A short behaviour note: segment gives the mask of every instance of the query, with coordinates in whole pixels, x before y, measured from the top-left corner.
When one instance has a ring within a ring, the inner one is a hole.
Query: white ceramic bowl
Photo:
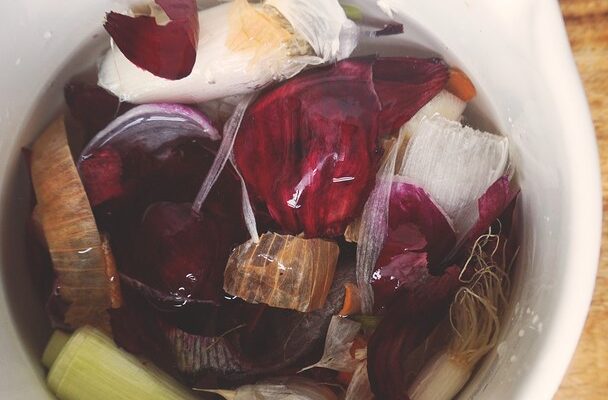
[[[488,117],[492,126],[510,137],[522,192],[518,216],[523,235],[521,251],[514,281],[513,304],[505,318],[506,324],[498,349],[487,358],[461,396],[467,399],[550,399],[555,392],[571,358],[584,323],[593,289],[599,251],[601,227],[601,193],[596,143],[587,104],[569,47],[558,4],[555,0],[382,0],[405,25],[408,35],[386,39],[382,47],[389,50],[424,47],[444,56],[448,62],[459,66],[471,76],[480,92],[472,110]],[[0,208],[0,262],[2,283],[0,287],[0,399],[39,400],[52,398],[44,386],[44,373],[38,361],[49,329],[24,264],[24,223],[28,210],[27,174],[20,153],[61,108],[62,88],[70,77],[90,67],[107,41],[101,29],[105,11],[116,6],[116,2],[105,0],[20,0],[0,3]]]

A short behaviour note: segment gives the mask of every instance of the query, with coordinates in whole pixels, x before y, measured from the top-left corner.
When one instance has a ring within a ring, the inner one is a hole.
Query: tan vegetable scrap
[[[121,299],[116,270],[109,246],[104,247],[91,208],[71,154],[64,123],[62,117],[54,121],[34,144],[32,154],[31,173],[37,201],[37,209],[58,281],[60,297],[70,304],[65,316],[65,322],[74,328],[87,324],[96,326],[106,331],[110,331],[107,309],[121,306]]]
[[[248,242],[236,248],[228,261],[224,277],[224,290],[249,302],[267,304],[274,307],[293,309],[304,312],[314,311],[323,307],[332,282],[340,248],[333,242],[321,239],[306,239],[273,233],[267,233],[261,236],[259,243]]]

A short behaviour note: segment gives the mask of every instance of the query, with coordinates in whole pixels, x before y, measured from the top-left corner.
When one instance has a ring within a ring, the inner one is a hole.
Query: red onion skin
[[[368,373],[372,390],[377,398],[387,400],[401,400],[408,399],[404,378],[407,372],[403,370],[403,361],[408,353],[412,351],[421,344],[424,340],[447,314],[454,295],[461,284],[458,278],[460,269],[454,266],[446,269],[443,275],[439,276],[426,275],[410,285],[402,287],[396,295],[386,314],[374,332],[368,344]]]
[[[374,290],[374,304],[377,311],[382,311],[400,287],[409,285],[419,278],[420,273],[426,274],[428,269],[437,266],[454,246],[456,242],[456,236],[449,222],[444,214],[422,188],[406,182],[395,181],[392,185],[389,203],[388,226],[388,234],[378,258],[372,278],[372,286]]]
[[[196,0],[154,0],[162,8],[171,20],[165,25],[158,25],[154,17],[148,16],[142,16],[132,17],[114,12],[107,13],[104,27],[124,55],[135,65],[160,77],[173,80],[184,78],[190,74],[196,61],[199,30],[199,24]]]
[[[78,123],[84,131],[85,142],[87,142],[96,134],[108,125],[114,119],[134,107],[134,105],[126,102],[120,102],[118,98],[104,89],[96,85],[87,84],[82,82],[74,82],[66,85],[64,89],[64,97],[68,106],[71,115]]]
[[[100,228],[109,234],[117,263],[127,282],[137,287],[148,286],[148,297],[162,307],[191,302],[218,302],[223,295],[223,270],[231,249],[247,239],[242,216],[240,180],[230,164],[223,170],[199,216],[184,205],[190,205],[215,158],[219,134],[204,115],[188,107],[172,104],[150,104],[136,107],[115,120],[91,140],[80,157],[78,165],[82,180]]]
[[[394,132],[445,86],[448,75],[446,66],[438,60],[407,58],[368,58],[342,60],[334,66],[316,69],[302,74],[260,95],[245,115],[234,148],[236,162],[254,198],[265,203],[270,214],[285,232],[293,234],[304,232],[307,237],[335,237],[341,235],[350,221],[359,214],[373,186],[381,151],[378,144],[380,135]]]

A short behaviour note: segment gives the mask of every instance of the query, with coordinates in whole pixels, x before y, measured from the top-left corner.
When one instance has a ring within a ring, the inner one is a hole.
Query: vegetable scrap
[[[306,239],[272,233],[267,233],[261,236],[259,243],[247,242],[235,249],[228,260],[224,273],[224,291],[252,303],[264,303],[274,307],[294,309],[303,312],[313,311],[323,307],[332,282],[338,258],[339,248],[337,244],[321,239]]]
[[[59,399],[202,399],[222,397],[226,399],[413,400],[454,398],[469,380],[477,364],[496,346],[509,296],[509,280],[519,245],[510,221],[519,193],[507,135],[476,129],[468,104],[476,98],[474,77],[436,57],[420,58],[404,54],[386,58],[359,46],[360,39],[380,45],[384,35],[408,35],[408,27],[370,2],[339,4],[337,0],[282,0],[207,2],[201,7],[193,0],[158,0],[130,10],[106,14],[109,50],[100,56],[96,82],[74,79],[64,88],[68,113],[52,123],[32,145],[31,174],[36,200],[29,223],[33,270],[53,283],[46,310],[56,330],[42,357],[49,387]]]

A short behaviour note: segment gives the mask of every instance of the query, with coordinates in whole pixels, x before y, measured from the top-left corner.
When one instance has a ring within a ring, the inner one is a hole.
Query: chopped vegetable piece
[[[31,169],[32,180],[36,195],[40,218],[59,285],[59,294],[63,300],[69,304],[65,317],[65,322],[74,328],[87,324],[99,327],[109,332],[109,319],[106,310],[112,306],[112,299],[119,299],[118,287],[111,279],[116,275],[112,265],[107,264],[108,248],[104,254],[103,244],[84,189],[72,157],[62,116],[51,123],[33,146]]]
[[[509,151],[507,138],[461,126],[458,122],[449,121],[439,115],[422,121],[418,131],[411,139],[407,149],[402,170],[398,172],[415,184],[423,188],[454,222],[454,229],[459,237],[467,232],[477,220],[477,216],[468,209],[495,181],[503,175],[508,161]]]
[[[345,293],[344,303],[339,313],[340,316],[347,316],[361,313],[361,300],[359,290],[356,285],[351,283],[347,283],[344,287]]]
[[[234,150],[237,165],[254,197],[265,202],[271,215],[285,231],[294,234],[305,233],[307,237],[333,237],[341,235],[350,221],[361,211],[363,204],[371,189],[380,153],[378,146],[379,134],[392,132],[397,129],[442,89],[447,79],[447,69],[443,63],[435,59],[395,58],[370,58],[344,60],[333,67],[313,70],[302,74],[279,86],[262,94],[250,107],[244,117]],[[268,172],[263,174],[257,173],[260,169]]]
[[[476,89],[475,87],[469,78],[464,72],[457,68],[450,68],[450,76],[448,81],[446,85],[446,90],[456,96],[463,101],[467,102],[473,99],[476,95]]]
[[[60,400],[105,400],[109,399],[124,400],[138,400],[142,399],[153,400],[193,400],[198,398],[188,390],[153,366],[144,364],[135,357],[116,347],[112,340],[94,328],[84,327],[77,330],[65,344],[52,364],[47,379],[49,387]]]
[[[432,99],[419,110],[404,126],[408,133],[408,140],[420,129],[420,125],[423,120],[428,119],[436,115],[438,115],[448,120],[455,121],[459,121],[466,107],[467,103],[446,90],[442,90]],[[405,150],[405,145],[401,153],[400,162],[397,163],[397,171],[401,170],[402,163]]]
[[[42,363],[45,367],[50,369],[70,338],[71,335],[59,330],[55,330],[51,336],[42,356]]]
[[[186,57],[175,60],[162,54],[157,61],[160,70],[168,63],[177,71],[169,70],[172,76],[187,76],[178,80],[163,79],[139,68],[129,60],[130,56],[115,49],[110,50],[102,60],[99,73],[99,84],[116,95],[122,100],[137,103],[164,102],[197,103],[234,95],[250,93],[270,83],[292,77],[307,66],[331,62],[348,57],[356,45],[358,36],[355,24],[347,18],[336,0],[268,0],[264,2],[250,3],[244,0],[238,0],[199,11],[200,30],[197,47],[195,42],[186,39],[174,50],[186,53]],[[164,26],[158,27],[152,17],[131,18],[112,13],[112,19],[118,19],[128,29],[168,29]],[[130,43],[147,56],[157,52],[150,46],[145,46],[156,36],[144,36],[139,43]],[[195,61],[189,57],[191,49],[198,54]],[[193,72],[188,76],[185,60]],[[182,35],[188,31],[178,29],[178,34]],[[173,21],[175,27],[183,25]]]
[[[319,239],[306,239],[290,236],[268,233],[261,236],[259,243],[248,242],[238,247],[233,253],[228,261],[224,275],[224,291],[252,303],[264,303],[274,307],[287,308],[307,312],[322,308],[332,283],[339,252],[338,246],[330,241]]]
[[[385,400],[403,400],[406,396],[405,378],[407,371],[403,370],[403,359],[411,352],[426,338],[447,313],[454,294],[460,285],[458,267],[450,267],[440,276],[427,275],[421,279],[404,286],[396,295],[386,314],[372,335],[368,347],[368,372],[372,390],[376,397]]]
[[[197,45],[199,38],[199,23],[196,0],[155,0],[157,6],[151,6],[151,15],[142,15],[133,17],[112,12],[107,14],[104,26],[122,53],[135,65],[159,77],[174,80],[184,78],[192,72],[197,56]],[[169,18],[168,22],[163,20]]]

